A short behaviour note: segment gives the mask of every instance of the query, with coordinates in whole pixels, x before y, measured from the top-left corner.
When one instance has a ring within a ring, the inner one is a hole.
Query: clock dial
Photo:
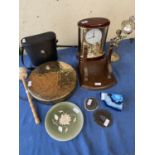
[[[99,42],[100,42],[100,41],[102,37],[102,32],[98,29],[92,29],[87,32],[85,37],[86,41],[90,44],[95,44]]]

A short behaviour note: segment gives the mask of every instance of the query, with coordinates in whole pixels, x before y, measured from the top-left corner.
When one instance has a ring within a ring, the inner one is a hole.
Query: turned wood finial
[[[27,78],[27,73],[26,68],[22,67],[20,67],[19,70],[19,78],[21,81],[24,77],[24,79]]]

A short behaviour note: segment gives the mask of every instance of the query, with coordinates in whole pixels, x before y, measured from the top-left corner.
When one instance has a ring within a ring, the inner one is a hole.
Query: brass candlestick
[[[110,45],[113,46],[114,51],[111,58],[111,61],[114,62],[118,61],[120,58],[120,57],[117,51],[118,51],[118,48],[120,43],[123,39],[127,38],[129,34],[131,34],[135,28],[135,20],[134,16],[133,16],[129,17],[129,18],[130,19],[122,21],[121,25],[121,29],[116,30],[116,37],[112,38],[110,41]]]

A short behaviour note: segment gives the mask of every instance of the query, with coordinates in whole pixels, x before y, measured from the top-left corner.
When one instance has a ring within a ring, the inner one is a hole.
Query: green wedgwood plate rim
[[[78,106],[71,102],[62,102],[58,103],[50,108],[51,109],[47,112],[45,120],[45,127],[46,131],[50,137],[51,137],[56,140],[61,141],[66,141],[71,140],[77,136],[81,131],[84,123],[84,119],[83,114],[81,110]],[[58,130],[56,125],[52,124],[52,119],[51,119],[55,113],[56,112],[59,110],[66,110],[64,109],[70,110],[68,109],[73,110],[71,109],[75,108],[80,112],[76,113],[75,113],[77,117],[77,121],[69,127],[69,131],[66,133],[60,133]]]

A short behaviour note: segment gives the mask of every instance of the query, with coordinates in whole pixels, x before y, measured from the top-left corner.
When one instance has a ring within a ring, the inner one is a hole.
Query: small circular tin
[[[112,116],[110,112],[106,110],[101,109],[94,112],[94,121],[99,125],[102,127],[108,127],[112,125]]]
[[[93,111],[97,109],[99,105],[99,103],[94,97],[91,97],[87,98],[84,102],[84,106],[87,111]]]

